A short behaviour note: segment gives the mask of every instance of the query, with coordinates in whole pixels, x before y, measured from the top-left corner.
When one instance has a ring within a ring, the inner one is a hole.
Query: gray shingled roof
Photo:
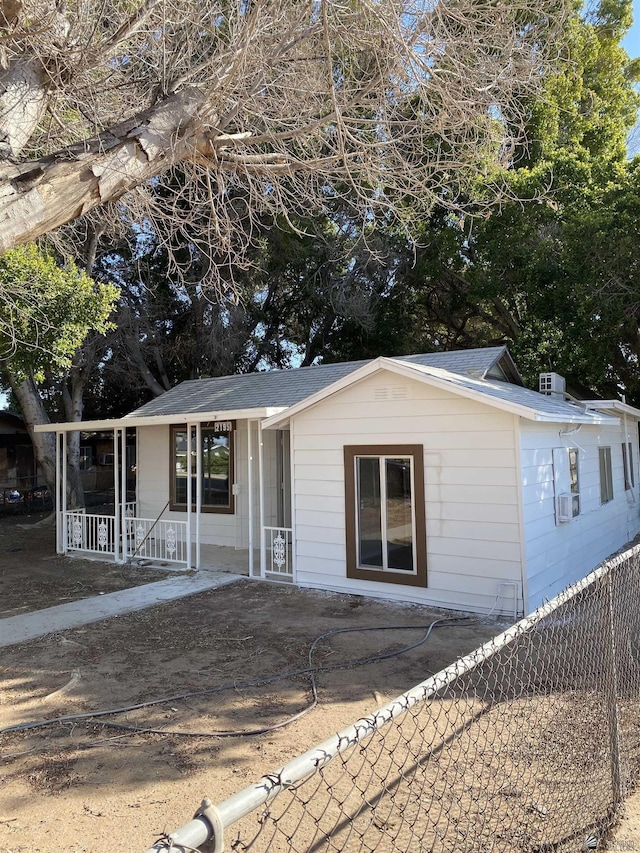
[[[443,380],[452,386],[452,390],[463,388],[478,392],[490,398],[525,407],[542,416],[559,422],[580,420],[586,422],[600,423],[610,421],[608,416],[587,409],[586,405],[555,398],[518,385],[489,379],[478,379],[460,374],[453,375],[451,371],[444,372],[427,365],[414,363],[408,365],[418,372]],[[401,358],[396,360],[407,363],[408,359]]]
[[[230,411],[244,409],[291,406],[334,383],[369,362],[365,360],[284,370],[276,370],[206,379],[186,381],[132,412],[126,417],[140,417]],[[398,361],[438,368],[457,374],[483,378],[500,359],[505,358],[512,364],[505,346],[479,349],[421,354],[397,357]]]

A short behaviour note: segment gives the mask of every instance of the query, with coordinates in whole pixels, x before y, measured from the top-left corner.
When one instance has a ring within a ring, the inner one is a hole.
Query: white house
[[[542,374],[543,393],[526,389],[506,348],[498,347],[300,368],[185,382],[120,420],[83,422],[83,430],[114,430],[115,507],[109,514],[94,514],[65,505],[66,438],[79,424],[52,424],[58,435],[58,551],[109,554],[119,561],[141,556],[196,568],[218,565],[231,548],[243,557],[248,575],[311,587],[481,612],[517,614],[531,611],[640,533],[638,426],[640,410],[618,401],[567,401],[560,376]],[[120,463],[128,429],[136,431],[137,479],[135,501],[128,500]]]

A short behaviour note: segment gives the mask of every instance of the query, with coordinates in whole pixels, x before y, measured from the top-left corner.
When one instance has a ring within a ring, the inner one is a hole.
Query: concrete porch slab
[[[48,634],[70,629],[107,618],[121,615],[239,581],[242,576],[226,573],[202,570],[195,574],[183,577],[176,577],[115,592],[79,600],[37,611],[0,620],[0,647],[5,647],[28,641]]]

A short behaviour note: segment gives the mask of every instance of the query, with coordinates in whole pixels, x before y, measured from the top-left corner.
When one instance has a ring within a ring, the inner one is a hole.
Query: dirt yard
[[[308,666],[309,646],[319,635],[335,629],[396,626],[396,630],[341,634],[321,640],[314,653],[314,664],[333,664],[370,656],[419,641],[435,612],[418,606],[394,605],[366,598],[300,590],[244,580],[222,588],[2,650],[0,728],[31,721],[129,706],[161,697],[174,697],[161,705],[86,722],[75,721],[0,735],[0,849],[5,853],[111,853],[113,848],[142,853],[165,831],[171,831],[188,820],[204,795],[216,802],[236,792],[427,677],[496,634],[504,626],[492,619],[436,629],[425,645],[396,658],[319,675],[319,706],[292,724],[258,736],[224,737],[224,733],[272,727],[308,706],[311,694],[308,679],[300,676],[255,687],[244,683]],[[55,557],[51,526],[17,528],[23,519],[0,522],[1,616],[7,616],[167,576]],[[163,730],[163,734],[140,733],[111,727],[113,723]],[[225,686],[229,689],[200,697],[178,698],[178,694]]]
[[[56,554],[54,515],[45,513],[28,515],[0,516],[0,619],[73,601],[91,596],[115,591],[167,578],[172,572],[142,567],[128,568],[100,561],[80,561]]]

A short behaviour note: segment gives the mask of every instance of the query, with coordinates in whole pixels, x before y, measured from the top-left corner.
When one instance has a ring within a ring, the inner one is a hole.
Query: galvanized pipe
[[[159,853],[170,849],[174,853],[193,853],[193,849],[197,849],[209,839],[211,832],[211,827],[207,820],[203,817],[197,817],[170,835],[172,845],[169,849],[167,842],[161,839],[151,848],[145,853]]]

